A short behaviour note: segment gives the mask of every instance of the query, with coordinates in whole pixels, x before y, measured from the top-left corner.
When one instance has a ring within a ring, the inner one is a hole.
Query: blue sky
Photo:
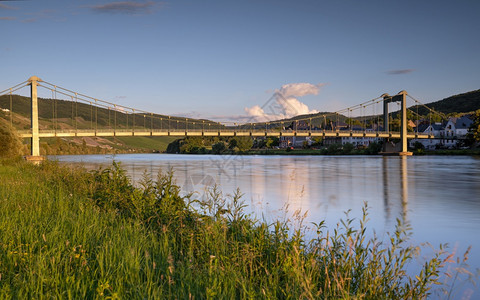
[[[266,1],[87,1],[0,1],[0,69],[0,91],[35,75],[52,83],[105,100],[158,113],[213,119],[237,119],[253,113],[273,96],[274,92],[285,91],[302,111],[334,111],[377,97],[386,92],[392,94],[405,90],[423,102],[431,102],[456,94],[480,88],[480,1]]]

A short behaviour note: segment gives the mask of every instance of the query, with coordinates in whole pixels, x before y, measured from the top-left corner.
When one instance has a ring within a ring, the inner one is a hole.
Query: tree
[[[382,149],[382,143],[380,142],[374,142],[370,143],[365,151],[366,154],[373,154],[375,155],[379,153]]]
[[[311,145],[313,147],[317,147],[322,145],[323,143],[323,138],[321,137],[315,137],[314,136],[313,141]]]
[[[413,145],[413,148],[416,150],[424,150],[425,148],[424,144],[418,141],[415,141]]]
[[[342,153],[345,154],[351,154],[354,149],[354,145],[351,143],[345,143],[343,146]]]
[[[279,138],[275,137],[269,138],[271,137],[267,138],[266,142],[265,144],[266,148],[270,148],[272,147],[279,146]]]
[[[475,142],[480,142],[480,109],[476,111],[475,112],[473,116],[473,122],[470,127],[467,139],[468,138],[472,139]]]
[[[212,145],[212,152],[215,154],[220,154],[226,150],[226,147],[224,142],[222,141],[219,142]]]
[[[238,144],[238,140],[234,137],[230,139],[228,144],[228,148],[231,150],[234,150],[235,146],[236,148]]]
[[[179,153],[180,151],[180,145],[182,141],[181,139],[178,139],[168,144],[166,151],[168,153]]]
[[[341,146],[340,144],[332,144],[328,146],[327,150],[327,154],[339,154]]]
[[[303,141],[302,145],[303,149],[308,149],[309,147],[309,143],[306,139],[305,141]]]
[[[17,134],[15,130],[11,125],[4,121],[0,119],[0,157],[6,157],[10,158],[22,155],[23,149],[24,148],[20,138]]]
[[[248,137],[238,137],[237,140],[237,144],[236,146],[238,147],[239,151],[246,151],[251,149],[253,145],[253,141],[252,138]]]
[[[201,138],[195,137],[188,137],[183,140],[183,142],[180,146],[180,153],[187,153],[185,154],[192,153],[198,153],[199,149],[204,146],[203,145],[203,141]]]
[[[266,143],[264,138],[257,138],[254,140],[253,147],[254,147],[259,149],[264,148]]]

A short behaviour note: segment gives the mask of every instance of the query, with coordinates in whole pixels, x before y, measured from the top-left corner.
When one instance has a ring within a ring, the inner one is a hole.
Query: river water
[[[238,188],[244,194],[242,198],[248,206],[247,210],[256,217],[270,222],[276,220],[295,219],[295,212],[307,213],[303,224],[325,220],[329,228],[333,229],[345,212],[350,209],[349,217],[361,217],[364,201],[368,203],[369,218],[368,227],[375,230],[375,234],[381,238],[387,238],[387,233],[393,231],[397,218],[410,224],[412,228],[412,241],[417,244],[427,242],[438,248],[439,243],[448,243],[450,251],[456,250],[457,256],[462,256],[468,246],[472,246],[468,262],[471,271],[476,272],[480,265],[480,158],[467,156],[424,156],[402,157],[360,156],[265,156],[209,155],[140,154],[120,155],[81,155],[52,157],[63,163],[80,163],[89,168],[111,165],[113,160],[121,163],[133,180],[139,181],[145,172],[155,176],[159,170],[166,171],[173,168],[175,178],[185,193],[195,191],[198,198],[205,197],[205,191],[216,185],[225,195],[231,194]],[[480,290],[463,281],[455,283],[455,298],[480,299]]]

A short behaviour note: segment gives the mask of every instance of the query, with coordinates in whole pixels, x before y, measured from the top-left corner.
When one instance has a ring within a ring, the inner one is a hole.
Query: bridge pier
[[[41,79],[35,76],[33,76],[28,79],[29,84],[31,88],[31,134],[32,132],[31,141],[31,155],[26,157],[26,160],[34,162],[39,162],[44,160],[44,157],[40,156],[39,135],[39,130],[38,107],[38,103],[37,88],[38,82],[42,81]]]
[[[401,147],[400,151],[393,151],[395,152],[388,151],[387,146],[388,138],[386,138],[383,146],[383,150],[382,154],[385,155],[411,156],[413,153],[408,151],[407,130],[407,119],[406,110],[407,112],[406,103],[406,98],[407,92],[403,90],[394,96],[390,96],[387,94],[382,95],[384,103],[383,120],[384,118],[384,131],[389,132],[389,117],[388,104],[394,102],[401,102],[401,124],[400,139]]]

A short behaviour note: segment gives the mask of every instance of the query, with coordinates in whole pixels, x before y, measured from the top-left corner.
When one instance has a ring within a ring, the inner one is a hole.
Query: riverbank
[[[414,151],[414,155],[463,155],[476,156],[480,156],[480,149],[442,149],[438,150],[418,150]]]
[[[379,152],[374,151],[372,152],[367,149],[347,149],[345,150],[340,148],[332,150],[325,148],[318,149],[255,149],[244,151],[225,150],[225,151],[216,155],[348,155],[379,155]],[[446,149],[444,150],[432,150],[428,151],[424,150],[412,150],[414,155],[461,155],[480,156],[480,149]],[[182,153],[185,154],[211,154],[215,155],[215,153],[206,152],[204,153]]]
[[[85,298],[108,297],[117,298],[328,298],[385,297],[391,299],[422,298],[428,295],[433,284],[439,279],[447,254],[441,251],[432,259],[426,262],[422,273],[406,278],[405,268],[412,260],[418,249],[408,241],[408,233],[400,223],[391,239],[382,244],[377,239],[367,240],[367,208],[360,222],[344,218],[337,231],[327,231],[322,222],[316,225],[317,233],[307,241],[303,225],[284,222],[267,223],[254,220],[244,213],[244,205],[238,192],[229,200],[213,188],[205,201],[195,202],[193,198],[180,196],[181,188],[173,182],[171,174],[161,174],[155,181],[146,176],[137,188],[118,165],[92,172],[77,168],[65,167],[49,162],[36,166],[20,162],[0,163],[0,219],[2,231],[0,238],[2,283],[0,293],[2,298],[58,297]]]

